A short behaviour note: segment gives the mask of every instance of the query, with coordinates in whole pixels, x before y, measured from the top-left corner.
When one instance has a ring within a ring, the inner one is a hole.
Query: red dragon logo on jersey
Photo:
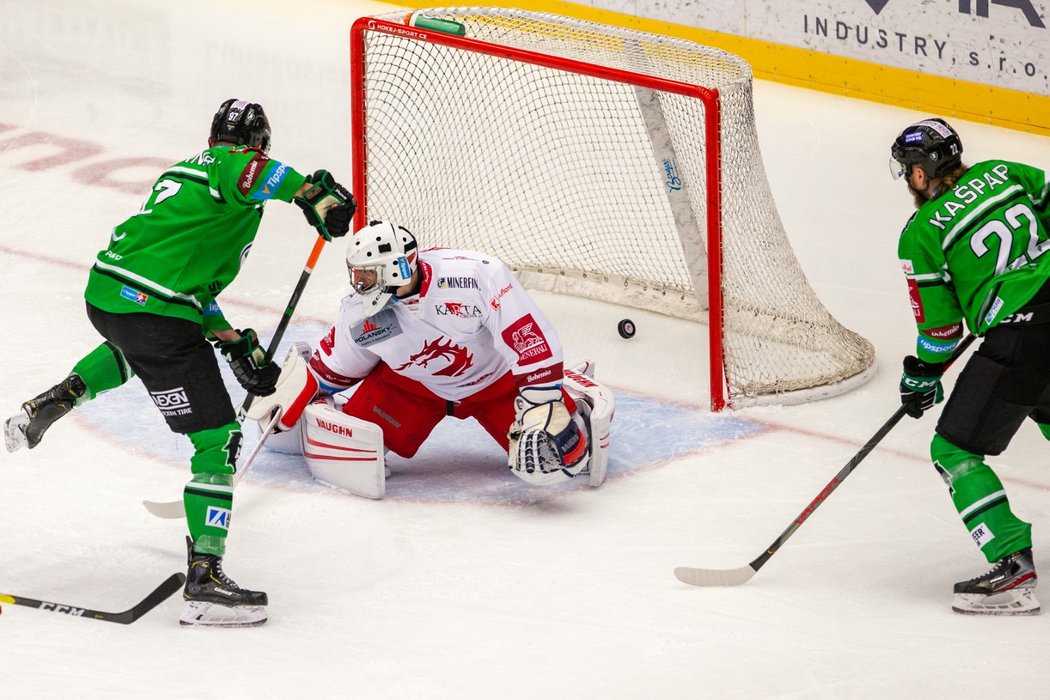
[[[426,341],[421,352],[410,356],[409,361],[397,367],[394,371],[401,371],[413,365],[426,368],[430,362],[442,358],[448,360],[448,364],[444,369],[431,373],[435,376],[448,376],[453,377],[462,375],[466,370],[472,366],[472,355],[463,347],[456,344],[442,336],[437,341]]]

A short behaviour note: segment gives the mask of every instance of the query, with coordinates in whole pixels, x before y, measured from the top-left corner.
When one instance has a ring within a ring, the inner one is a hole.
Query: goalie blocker
[[[374,424],[343,413],[330,396],[314,400],[318,387],[316,380],[306,366],[309,348],[298,342],[290,351],[274,394],[253,404],[247,414],[250,419],[266,422],[277,405],[285,410],[279,423],[281,432],[268,440],[267,447],[285,452],[301,452],[313,477],[321,483],[367,498],[378,499],[384,497],[386,476],[390,473],[385,464],[382,428]],[[581,362],[574,369],[565,371],[563,389],[574,401],[585,430],[587,456],[582,458],[583,466],[578,472],[587,476],[591,487],[603,484],[607,470],[610,427],[615,405],[611,392],[593,379],[593,363]],[[525,478],[528,483],[538,483]]]

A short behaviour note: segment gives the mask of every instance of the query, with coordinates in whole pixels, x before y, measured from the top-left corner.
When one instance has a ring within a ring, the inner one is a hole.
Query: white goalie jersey
[[[444,400],[457,401],[488,387],[510,370],[520,386],[561,382],[563,377],[563,351],[555,329],[503,262],[475,251],[440,249],[423,250],[419,255],[420,294],[401,300],[392,299],[383,310],[366,319],[361,299],[354,293],[344,299],[337,322],[317,346],[309,365],[324,391],[332,393],[344,390],[369,374],[382,361],[398,374],[417,381]]]

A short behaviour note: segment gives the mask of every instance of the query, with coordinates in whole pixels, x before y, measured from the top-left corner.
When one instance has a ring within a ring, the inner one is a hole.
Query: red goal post
[[[773,402],[795,402],[839,393],[865,380],[874,368],[872,344],[837,323],[814,295],[792,253],[767,185],[754,129],[750,67],[736,56],[686,41],[542,13],[508,9],[461,7],[420,11],[421,26],[408,26],[406,14],[360,18],[351,29],[351,103],[354,192],[359,203],[355,226],[377,217],[394,220],[419,234],[425,245],[481,249],[506,261],[530,288],[580,295],[708,323],[712,410]],[[426,18],[455,21],[463,35],[424,28]]]

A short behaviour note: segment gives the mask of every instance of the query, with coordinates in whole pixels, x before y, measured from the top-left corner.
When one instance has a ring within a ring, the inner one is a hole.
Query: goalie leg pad
[[[608,450],[610,442],[611,423],[615,410],[615,400],[611,391],[593,379],[593,363],[586,361],[572,369],[565,369],[563,387],[570,397],[574,399],[587,428],[586,433],[590,452],[589,483],[592,487],[600,486],[605,480],[608,463]],[[585,374],[588,368],[592,374]]]
[[[326,401],[317,401],[306,407],[302,420],[302,444],[304,457],[313,477],[321,483],[367,498],[381,499],[385,492],[385,465],[382,429],[378,426],[346,414],[336,409]]]

